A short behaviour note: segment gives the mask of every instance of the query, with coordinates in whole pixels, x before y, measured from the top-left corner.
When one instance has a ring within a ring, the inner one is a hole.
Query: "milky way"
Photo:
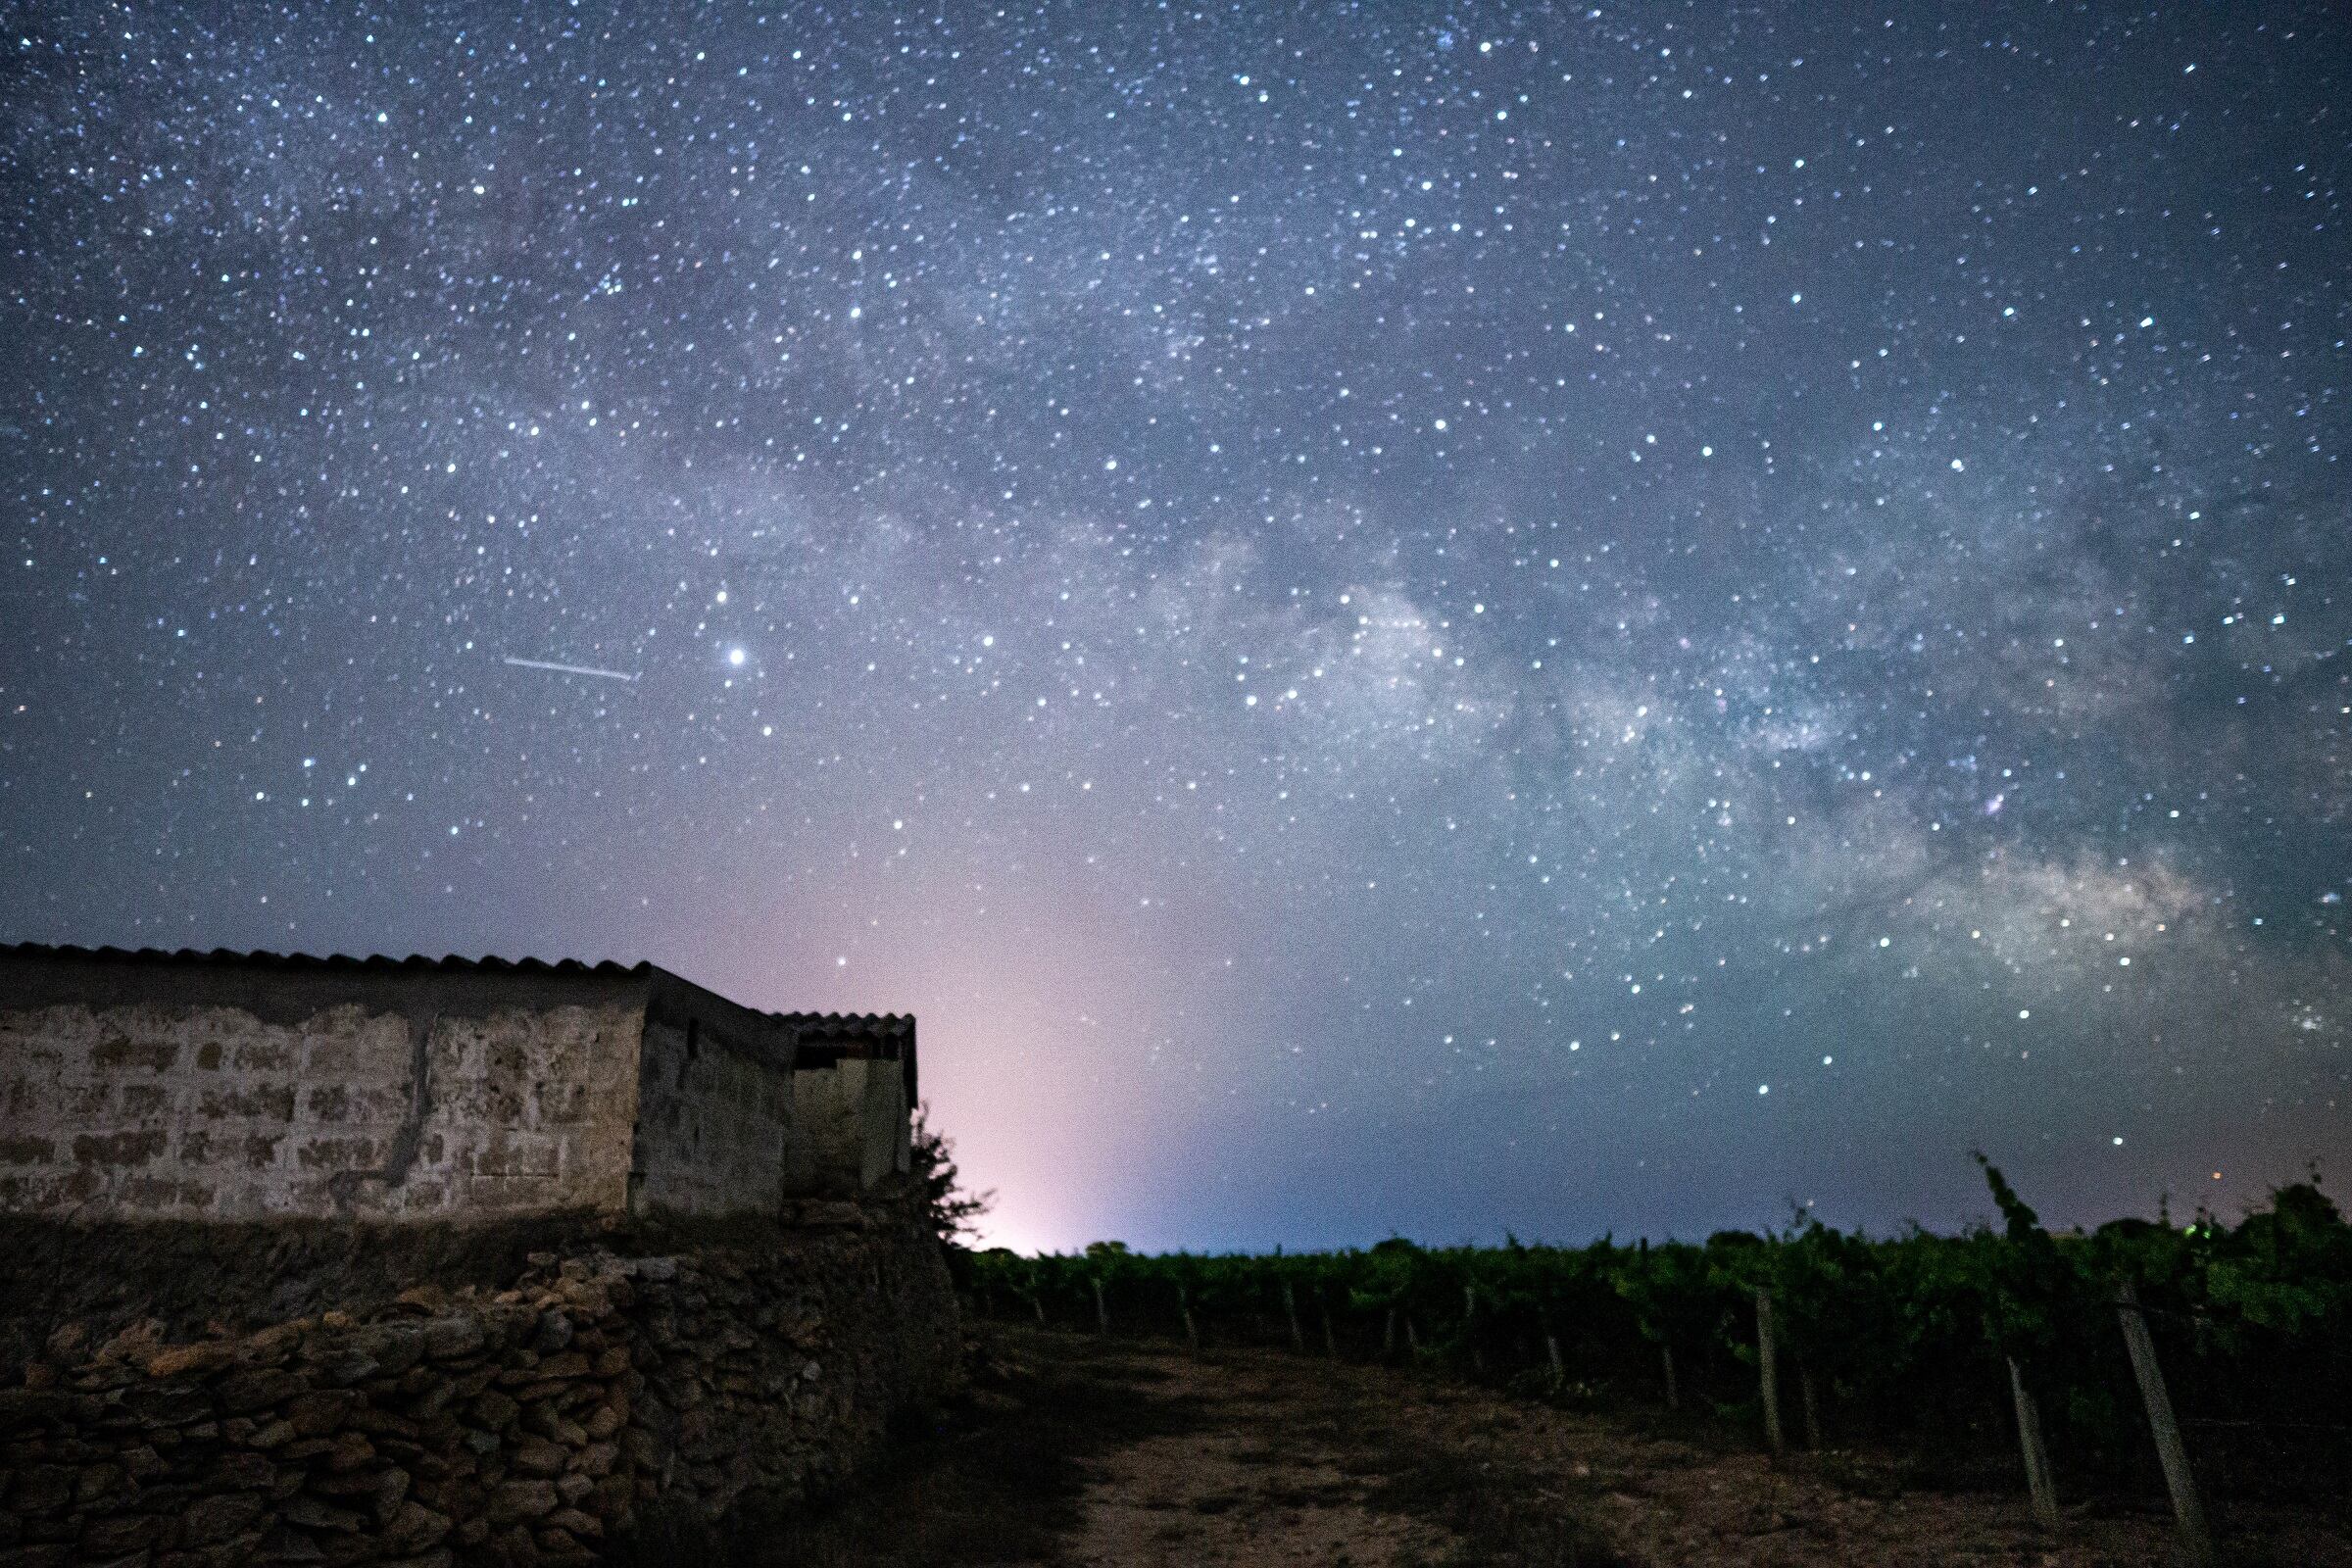
[[[16,8],[0,72],[0,480],[13,558],[0,564],[0,939],[653,959],[759,1005],[918,1011],[928,1095],[1014,1244],[1207,1245],[1695,1233],[1723,1224],[1950,1222],[1985,1208],[1967,1151],[1985,1149],[2054,1219],[2239,1203],[2351,1151],[2352,490],[2344,470],[2352,25],[2333,6],[1428,9],[1361,6],[708,7]]]

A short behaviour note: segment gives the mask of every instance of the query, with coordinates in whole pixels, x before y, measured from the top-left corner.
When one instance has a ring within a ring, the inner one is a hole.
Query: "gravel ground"
[[[1197,1357],[1164,1347],[1133,1346],[1096,1350],[1104,1376],[1144,1377],[1141,1396],[1190,1413],[1172,1429],[1089,1459],[1080,1529],[1062,1549],[1069,1565],[1245,1565],[1638,1564],[1675,1567],[2001,1564],[2079,1568],[2169,1563],[2175,1537],[2168,1516],[2074,1507],[2056,1539],[2034,1527],[2023,1494],[1856,1489],[1837,1478],[1875,1473],[1855,1456],[1796,1456],[1777,1467],[1762,1455],[1644,1434],[1630,1423],[1515,1401],[1428,1378],[1255,1350],[1223,1350]],[[2321,1568],[2352,1564],[2352,1540],[2308,1521],[2274,1514],[2231,1519],[2223,1562]],[[1064,1355],[1074,1337],[1025,1334],[1004,1341],[1012,1355]]]
[[[812,1517],[797,1513],[700,1555],[705,1567],[933,1568],[1012,1561],[1077,1568],[1235,1568],[1257,1564],[1355,1568],[1823,1568],[2002,1564],[2040,1568],[2142,1568],[2177,1561],[2169,1516],[2145,1506],[2074,1502],[2055,1538],[2036,1529],[2020,1491],[1945,1491],[1901,1484],[1902,1467],[1860,1451],[1793,1456],[1778,1465],[1694,1428],[1678,1437],[1645,1418],[1560,1410],[1408,1372],[1239,1348],[1193,1354],[1166,1345],[986,1323],[977,1329],[971,1392],[896,1450],[892,1468]],[[2352,1568],[2352,1540],[2311,1516],[2227,1511],[2219,1568]]]

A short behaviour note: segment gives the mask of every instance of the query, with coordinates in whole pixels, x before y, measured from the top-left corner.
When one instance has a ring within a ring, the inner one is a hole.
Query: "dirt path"
[[[1450,1533],[1426,1521],[1378,1512],[1367,1501],[1366,1480],[1381,1471],[1374,1434],[1348,1428],[1341,1396],[1271,1358],[1222,1358],[1213,1364],[1174,1355],[1140,1355],[1134,1359],[1161,1376],[1151,1396],[1189,1404],[1193,1418],[1178,1432],[1146,1439],[1088,1463],[1092,1477],[1081,1499],[1084,1527],[1065,1551],[1065,1562],[1092,1568],[1284,1563],[1396,1568],[1442,1559],[1455,1543]]]
[[[2135,1568],[2171,1561],[2173,1535],[2163,1516],[2093,1517],[2077,1508],[2056,1542],[2033,1528],[2023,1496],[1924,1492],[1863,1496],[1806,1458],[1777,1468],[1759,1456],[1643,1435],[1619,1424],[1388,1371],[1245,1349],[1195,1356],[1157,1347],[1094,1345],[1087,1354],[1132,1397],[1157,1403],[1170,1415],[1152,1435],[1084,1459],[1079,1531],[1065,1539],[1061,1561],[1071,1565],[1232,1565],[1650,1564],[1680,1568],[1825,1568],[1835,1565],[2025,1564],[2042,1568]],[[2352,1568],[2352,1543],[2303,1521],[2236,1519],[2225,1561]],[[1024,1354],[1053,1354],[1057,1336],[1020,1337]]]

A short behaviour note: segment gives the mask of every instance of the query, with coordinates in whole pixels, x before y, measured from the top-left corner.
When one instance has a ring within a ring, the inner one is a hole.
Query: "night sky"
[[[2318,1159],[2340,1190],[2352,1164],[2352,493],[2345,392],[2352,315],[2352,18],[2334,5],[1455,8],[1364,5],[737,6],[6,7],[0,106],[0,941],[651,959],[755,1005],[917,1012],[927,1094],[1010,1244],[1220,1247],[1683,1234],[1788,1222],[1794,1202],[1839,1225],[1950,1224],[1990,1209],[1968,1151],[1982,1147],[2054,1221],[2253,1202]]]

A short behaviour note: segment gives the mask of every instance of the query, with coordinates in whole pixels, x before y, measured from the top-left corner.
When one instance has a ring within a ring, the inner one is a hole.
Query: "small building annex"
[[[304,1218],[458,1222],[562,1214],[629,1216],[776,1213],[794,1198],[850,1195],[907,1170],[917,1069],[912,1016],[765,1013],[741,1006],[651,964],[278,956],[265,953],[121,951],[24,945],[0,949],[0,1214],[81,1220],[248,1221]]]

